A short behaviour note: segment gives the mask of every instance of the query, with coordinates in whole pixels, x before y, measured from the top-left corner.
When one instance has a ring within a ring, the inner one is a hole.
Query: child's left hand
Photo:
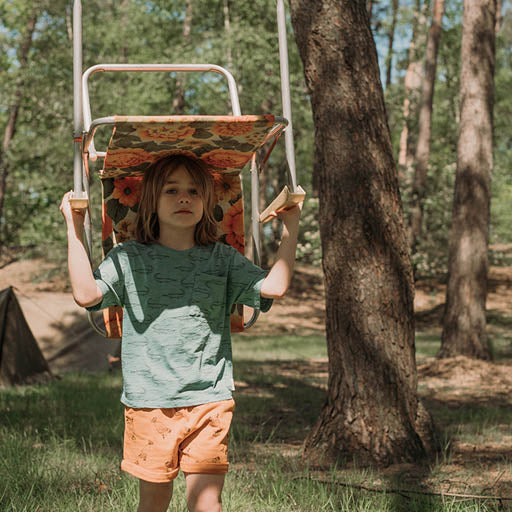
[[[296,205],[286,209],[281,210],[277,212],[272,212],[271,215],[279,219],[287,226],[294,225],[298,225],[299,220],[300,218],[303,205],[303,202]]]

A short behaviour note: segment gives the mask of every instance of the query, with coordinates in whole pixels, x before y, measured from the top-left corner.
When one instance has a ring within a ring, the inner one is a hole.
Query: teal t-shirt
[[[264,312],[271,308],[272,300],[261,298],[260,289],[267,272],[255,265],[230,246],[220,243],[179,251],[157,244],[148,245],[130,241],[118,245],[110,252],[94,273],[98,285],[103,293],[102,302],[88,309],[94,311],[116,305],[124,307],[122,347],[123,389],[121,400],[126,406],[137,408],[165,408],[191,406],[231,398],[233,389],[232,356],[230,332],[230,315],[232,306],[238,303],[257,308]]]

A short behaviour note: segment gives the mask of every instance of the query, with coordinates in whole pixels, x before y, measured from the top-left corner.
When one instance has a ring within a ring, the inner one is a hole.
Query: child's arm
[[[282,211],[276,215],[283,221],[283,230],[280,244],[275,261],[269,273],[262,283],[261,292],[261,297],[281,299],[286,293],[290,285],[294,267],[296,251],[299,221],[302,207],[302,202],[300,204],[288,210]]]
[[[94,278],[85,247],[83,243],[85,212],[72,209],[69,202],[70,192],[64,195],[60,206],[60,210],[66,222],[67,228],[68,250],[68,267],[73,296],[76,303],[83,307],[92,306],[99,303],[102,299],[103,295]]]

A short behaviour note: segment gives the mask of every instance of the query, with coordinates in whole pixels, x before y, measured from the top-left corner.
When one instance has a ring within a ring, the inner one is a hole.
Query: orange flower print
[[[152,162],[153,158],[152,154],[147,152],[140,148],[130,148],[132,149],[110,150],[107,155],[104,166],[105,169],[112,168],[127,168],[137,166],[145,162]]]
[[[218,122],[213,125],[212,130],[215,134],[226,136],[232,136],[243,135],[249,133],[253,131],[253,124],[248,122]]]
[[[202,159],[208,164],[218,168],[234,168],[243,167],[250,159],[252,155],[251,153],[243,153],[238,151],[223,149],[216,149],[202,155]]]
[[[225,213],[221,225],[222,230],[226,233],[226,242],[237,250],[242,254],[244,253],[244,229],[243,206],[242,199],[240,199]]]
[[[118,243],[134,239],[135,237],[135,225],[131,222],[125,219],[117,224],[116,229],[116,240]]]
[[[132,207],[137,204],[140,198],[141,189],[142,185],[142,181],[140,177],[125,177],[127,178],[117,179],[114,182],[114,189],[112,197],[119,200],[120,203],[126,206]]]
[[[223,175],[219,173],[212,173],[214,179],[215,195],[218,202],[223,201],[230,201],[238,199],[241,194],[241,184],[240,179],[238,175]]]
[[[137,129],[136,135],[143,141],[160,141],[173,142],[190,137],[195,133],[195,128],[186,125],[164,124],[157,124],[151,125],[144,125]]]

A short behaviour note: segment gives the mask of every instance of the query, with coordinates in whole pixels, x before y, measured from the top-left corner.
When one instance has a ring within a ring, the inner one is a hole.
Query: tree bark
[[[370,24],[371,24],[371,22],[373,14],[373,0],[367,0],[367,12]]]
[[[482,359],[490,359],[490,351],[485,330],[486,324],[485,312],[487,291],[488,255],[491,182],[493,163],[493,125],[496,0],[464,0],[464,11],[461,58],[461,92],[460,125],[457,153],[457,162],[449,256],[449,272],[441,348],[438,357],[449,357],[459,355]]]
[[[175,90],[172,107],[173,113],[176,115],[181,115],[184,113],[185,105],[185,100],[186,78],[185,73],[178,73],[176,80]],[[184,20],[183,25],[183,45],[186,47],[189,41],[191,29],[193,12],[193,0],[187,0]]]
[[[431,426],[429,417],[419,402],[417,395],[417,379],[414,350],[413,281],[395,165],[387,120],[376,52],[364,0],[291,0],[292,21],[310,95],[315,126],[315,156],[314,173],[319,187],[320,223],[326,291],[326,328],[329,362],[329,375],[327,400],[316,425],[305,444],[305,455],[316,460],[334,460],[341,455],[356,457],[359,463],[389,464],[397,461],[416,460],[425,454]]]
[[[412,201],[409,220],[408,235],[412,253],[414,253],[421,230],[423,214],[423,207],[430,149],[433,102],[438,50],[441,33],[442,19],[444,12],[444,0],[434,0],[433,7],[432,21],[428,35],[425,62],[425,72],[420,111],[418,139],[415,158],[415,171],[412,189]]]
[[[386,59],[386,89],[390,86],[391,82],[392,72],[393,50],[394,46],[394,39],[398,14],[399,4],[399,0],[392,0],[392,17],[391,24],[388,36],[388,51]]]
[[[501,28],[503,20],[503,0],[497,0],[496,13],[496,20],[495,29],[496,35],[501,29]]]
[[[422,28],[425,22],[425,17],[424,10],[426,3],[422,6],[422,0],[416,0],[411,40],[408,53],[408,64],[404,80],[404,93],[402,130],[400,137],[398,162],[399,176],[403,182],[407,176],[408,179],[412,173],[415,149],[415,142],[413,143],[410,136],[410,128],[411,120],[416,117],[423,76],[422,62],[418,55],[418,49],[424,45],[425,33]]]
[[[29,53],[32,43],[33,35],[38,17],[36,10],[34,10],[29,19],[26,26],[26,33],[20,48],[19,54],[19,77],[15,85],[15,90],[12,103],[9,107],[6,125],[0,153],[0,219],[2,218],[5,201],[8,175],[9,175],[9,164],[6,155],[12,140],[15,135],[19,111],[24,97],[24,74],[27,67]],[[4,243],[3,228],[0,237]],[[1,242],[0,247],[0,253],[3,245]]]

